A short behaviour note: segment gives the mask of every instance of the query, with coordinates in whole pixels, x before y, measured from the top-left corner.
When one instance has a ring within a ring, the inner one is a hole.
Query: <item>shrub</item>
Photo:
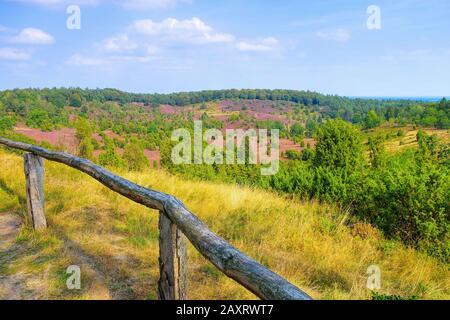
[[[361,165],[363,160],[362,153],[361,135],[358,129],[351,124],[339,119],[326,122],[326,123],[319,127],[317,134],[317,143],[314,163],[316,167],[324,167],[332,170],[340,168],[351,170],[353,170]]]
[[[149,167],[149,162],[148,158],[144,155],[144,149],[137,141],[133,141],[125,146],[123,158],[129,170],[136,171],[141,171]]]

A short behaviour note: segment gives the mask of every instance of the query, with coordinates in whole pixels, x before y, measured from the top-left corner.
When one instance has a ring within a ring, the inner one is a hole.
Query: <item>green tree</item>
[[[38,109],[34,109],[29,112],[29,113],[27,117],[26,124],[31,127],[35,128],[39,128],[43,130],[48,131],[52,130],[53,127],[47,111],[46,110]]]
[[[123,157],[124,160],[129,169],[135,171],[142,171],[149,167],[149,162],[148,158],[144,155],[144,149],[137,141],[133,141],[125,146]]]
[[[93,131],[88,119],[83,118],[80,117],[76,120],[75,124],[76,134],[76,138],[80,141],[85,138],[87,137],[91,138],[93,133]]]
[[[15,123],[14,119],[12,117],[6,116],[0,116],[0,132],[3,132],[7,131],[12,130]]]
[[[99,155],[99,164],[103,166],[121,167],[124,165],[123,160],[116,152],[116,148],[114,144],[110,139],[105,139],[104,137],[105,145],[105,152]]]
[[[94,146],[92,142],[92,132],[93,134],[92,128],[88,120],[83,118],[78,118],[75,125],[76,131],[76,137],[79,143],[78,146],[78,150],[79,156],[87,159],[92,160],[93,158],[93,154]]]
[[[306,123],[306,135],[309,137],[313,137],[314,133],[315,134],[317,126],[317,123],[314,119],[310,118],[309,117]]]
[[[380,125],[381,124],[381,120],[375,110],[373,110],[373,109],[369,111],[365,120],[365,128],[368,129],[374,128]]]
[[[89,160],[93,160],[93,155],[94,147],[92,141],[93,140],[89,138],[85,138],[81,140],[78,146],[79,157],[80,156],[81,157]]]
[[[299,138],[304,136],[305,130],[302,125],[301,123],[296,123],[291,126],[290,133],[292,137],[299,137]]]
[[[369,151],[370,162],[372,167],[375,168],[379,168],[385,165],[386,155],[384,147],[384,143],[385,139],[380,135],[376,136],[370,137],[368,141]]]
[[[317,143],[314,164],[317,167],[324,167],[330,169],[344,168],[349,170],[353,170],[362,164],[362,149],[361,136],[359,130],[351,124],[342,120],[338,119],[329,121],[319,127],[317,134]]]
[[[74,92],[70,97],[70,106],[79,108],[80,107],[82,106],[82,98],[80,93],[78,92]]]
[[[421,130],[419,130],[416,137],[419,145],[419,154],[424,158],[436,158],[438,154],[439,140],[436,134],[430,136],[425,132]]]

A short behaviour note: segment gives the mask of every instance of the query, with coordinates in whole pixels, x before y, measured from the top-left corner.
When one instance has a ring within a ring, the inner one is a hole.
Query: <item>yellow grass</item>
[[[236,186],[187,181],[162,171],[144,173],[118,172],[138,184],[176,195],[215,232],[244,252],[306,291],[317,299],[370,299],[370,292],[366,287],[366,269],[376,263],[382,270],[382,293],[409,296],[416,295],[424,299],[450,299],[450,274],[448,266],[395,242],[384,240],[377,230],[368,225],[360,223],[350,228],[346,224],[347,214],[331,206],[311,202],[301,203],[281,197],[275,194]],[[158,244],[157,213],[134,203],[110,191],[88,176],[59,164],[46,161],[45,191],[49,229],[40,234],[32,232],[26,219],[14,246],[24,249],[17,254],[3,253],[0,260],[8,259],[4,266],[0,266],[0,276],[17,277],[29,292],[36,292],[36,298],[76,299],[106,299],[115,298],[138,299],[155,299],[158,276]],[[254,299],[253,295],[222,274],[189,246],[188,250],[189,274],[189,299]],[[21,157],[0,149],[0,211],[15,212],[25,218],[23,163]],[[66,268],[70,265],[80,265],[82,270],[82,291],[66,290]]]
[[[377,135],[391,133],[395,133],[401,130],[404,132],[404,136],[388,139],[385,143],[385,147],[386,151],[390,154],[394,154],[408,149],[418,149],[417,134],[419,129],[415,129],[411,126],[397,128],[399,127],[382,127],[372,130],[367,133],[368,136],[373,135]],[[438,139],[443,143],[450,143],[450,131],[442,129],[423,129],[423,128],[419,130],[425,131],[428,135],[437,135]]]

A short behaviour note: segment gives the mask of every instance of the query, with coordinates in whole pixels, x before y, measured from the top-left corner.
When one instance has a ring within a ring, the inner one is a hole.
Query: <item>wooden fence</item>
[[[43,189],[44,165],[43,158],[52,161],[64,164],[87,174],[97,180],[110,189],[126,197],[135,202],[159,211],[159,224],[160,236],[159,241],[160,255],[159,259],[160,271],[160,278],[158,284],[158,297],[163,300],[187,300],[187,266],[186,237],[197,250],[223,273],[237,282],[262,299],[275,300],[311,300],[310,296],[278,275],[244,254],[211,231],[205,224],[185,207],[182,202],[173,196],[143,187],[114,174],[99,166],[85,159],[79,158],[66,153],[50,151],[41,147],[0,138],[0,145],[28,152],[24,157],[28,211],[35,229],[43,229],[47,227],[44,210],[44,194]]]

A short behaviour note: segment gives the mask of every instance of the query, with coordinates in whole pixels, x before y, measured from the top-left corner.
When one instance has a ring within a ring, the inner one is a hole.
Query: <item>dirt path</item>
[[[47,288],[49,284],[48,274],[37,273],[9,272],[7,271],[12,261],[28,256],[32,257],[33,253],[28,251],[26,243],[16,243],[16,239],[20,229],[21,224],[21,220],[17,215],[10,213],[0,213],[0,300],[30,300],[56,298],[70,298],[70,296],[49,296]],[[88,299],[98,300],[123,299],[131,299],[133,298],[128,291],[128,287],[125,281],[114,279],[116,275],[110,275],[95,258],[86,253],[78,244],[67,238],[62,231],[59,235],[64,242],[65,249],[62,257],[68,258],[72,264],[80,266],[82,273],[82,279],[90,278],[84,289],[82,281],[82,290],[74,293]],[[67,290],[64,283],[58,283],[61,292]]]
[[[9,259],[13,258],[16,255],[20,254],[21,250],[20,246],[14,244],[14,241],[17,236],[21,222],[18,216],[10,213],[0,213],[0,300],[10,300],[21,299],[23,291],[22,284],[23,276],[19,274],[12,276],[7,276],[3,275],[2,269],[7,266]]]
[[[18,233],[19,227],[21,223],[20,219],[16,215],[9,213],[0,213],[0,252],[1,252],[9,248],[13,243]]]

